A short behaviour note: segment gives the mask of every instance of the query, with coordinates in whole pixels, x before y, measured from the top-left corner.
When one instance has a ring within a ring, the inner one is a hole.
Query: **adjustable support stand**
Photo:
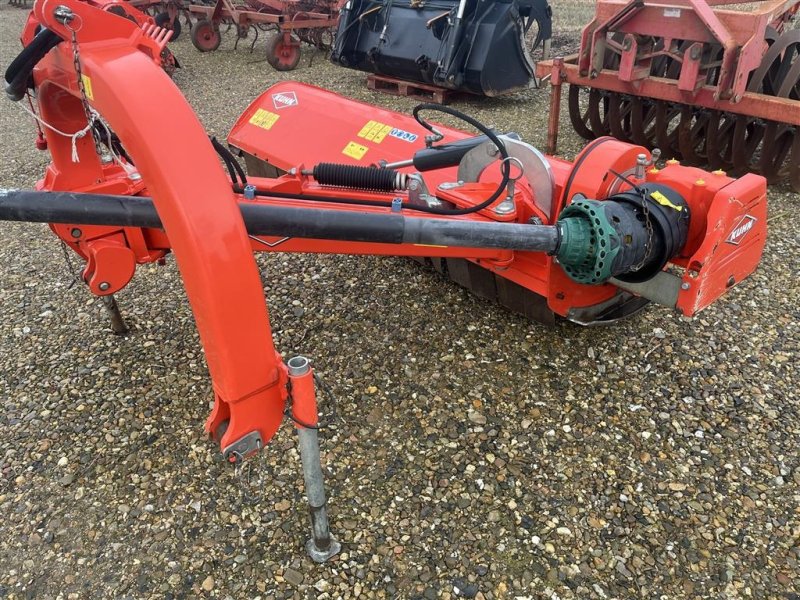
[[[317,426],[318,420],[312,370],[308,359],[302,356],[296,356],[287,362],[289,377],[291,383],[292,415],[296,425],[306,490],[310,511],[312,537],[306,544],[306,551],[314,562],[323,563],[340,552],[342,546],[330,533],[327,514],[323,475],[321,465]]]

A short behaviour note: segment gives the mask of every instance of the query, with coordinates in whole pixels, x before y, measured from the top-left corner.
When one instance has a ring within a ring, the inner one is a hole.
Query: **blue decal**
[[[392,136],[410,143],[416,141],[418,135],[400,129],[394,128],[388,133]]]

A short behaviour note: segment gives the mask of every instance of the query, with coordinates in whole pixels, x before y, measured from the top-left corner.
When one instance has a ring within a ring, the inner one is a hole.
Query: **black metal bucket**
[[[331,60],[343,66],[386,76],[487,96],[497,96],[529,87],[534,75],[534,67],[531,53],[535,46],[551,38],[551,12],[546,0],[390,0],[379,2],[372,0],[348,0],[342,11]]]

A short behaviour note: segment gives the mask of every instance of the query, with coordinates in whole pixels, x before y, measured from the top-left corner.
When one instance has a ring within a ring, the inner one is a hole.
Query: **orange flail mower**
[[[315,87],[287,82],[272,87],[255,100],[234,125],[226,147],[209,138],[179,90],[157,63],[163,48],[161,33],[81,0],[37,1],[21,38],[25,48],[6,70],[6,92],[12,101],[30,99],[52,160],[34,190],[0,190],[0,219],[49,223],[54,233],[86,261],[82,277],[93,294],[105,298],[118,331],[125,327],[112,295],[131,281],[137,265],[175,257],[195,316],[213,384],[215,404],[205,426],[230,461],[239,461],[268,444],[285,416],[287,403],[297,428],[312,518],[311,558],[322,562],[339,550],[328,529],[317,436],[313,377],[308,359],[299,356],[284,362],[274,347],[263,289],[253,251],[400,255],[418,258],[477,293],[546,323],[563,317],[586,325],[631,315],[650,301],[671,306],[689,317],[710,304],[757,268],[766,238],[766,182],[758,175],[736,179],[671,162],[659,169],[646,149],[607,137],[590,142],[573,163],[544,155],[512,133],[500,134],[451,108],[421,104],[411,117],[359,103]],[[480,132],[477,136],[427,121],[433,110],[449,112]]]

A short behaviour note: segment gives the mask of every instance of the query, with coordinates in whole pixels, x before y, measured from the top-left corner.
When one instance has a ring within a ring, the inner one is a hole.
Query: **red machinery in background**
[[[190,14],[188,7],[190,3],[188,0],[185,4],[182,0],[124,0],[130,5],[153,17],[156,24],[161,28],[171,30],[172,34],[170,41],[176,41],[179,37],[183,28],[179,18],[183,17],[186,24],[191,27]]]
[[[749,174],[737,179],[671,163],[657,170],[645,149],[606,137],[590,143],[572,163],[547,157],[511,134],[499,135],[469,117],[447,107],[420,105],[411,117],[354,102],[312,86],[286,82],[268,89],[245,111],[232,130],[229,142],[247,160],[247,174],[228,150],[208,136],[179,90],[155,63],[164,45],[133,23],[79,0],[37,2],[21,38],[25,48],[6,70],[6,92],[13,101],[23,99],[32,88],[52,160],[35,190],[1,190],[0,219],[49,223],[54,233],[86,261],[82,277],[93,294],[105,298],[118,326],[122,322],[112,296],[130,281],[137,265],[175,256],[196,320],[212,380],[215,402],[205,430],[219,442],[226,458],[235,462],[261,449],[278,430],[288,401],[297,430],[312,518],[312,538],[307,546],[313,560],[325,560],[339,550],[328,529],[317,436],[313,378],[307,359],[299,356],[284,362],[273,345],[266,302],[252,251],[342,253],[425,257],[459,282],[547,322],[559,315],[583,323],[625,316],[652,299],[692,316],[756,269],[766,238],[766,187],[764,178]],[[422,114],[433,109],[453,114],[480,131],[479,137],[430,123]]]
[[[552,86],[547,152],[556,153],[562,83],[569,83],[569,117],[577,133],[586,139],[609,135],[651,148],[657,147],[669,158],[741,174],[748,171],[760,173],[772,182],[788,178],[796,192],[800,190],[800,29],[791,28],[800,0],[757,0],[734,8],[732,0],[598,0],[594,20],[583,29],[579,54],[538,63],[537,75],[550,78]]]
[[[187,9],[198,18],[192,29],[192,41],[195,47],[202,52],[217,50],[221,42],[220,24],[228,24],[234,26],[237,35],[236,43],[254,33],[251,49],[255,46],[260,30],[276,29],[267,40],[267,60],[276,70],[285,71],[293,70],[301,58],[300,41],[324,50],[329,49],[333,39],[333,32],[338,22],[339,0],[247,0],[243,5],[230,0],[216,0],[208,5],[194,4]]]

